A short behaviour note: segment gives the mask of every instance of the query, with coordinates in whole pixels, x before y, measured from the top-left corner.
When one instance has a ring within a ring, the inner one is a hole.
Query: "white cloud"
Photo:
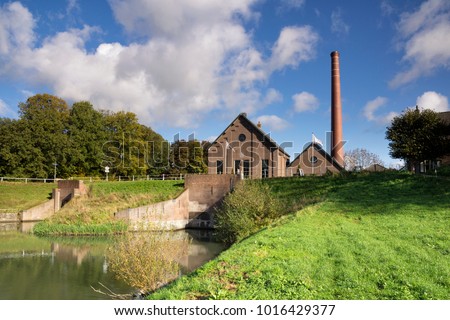
[[[5,102],[1,99],[0,100],[0,117],[9,117],[13,116],[14,113]]]
[[[393,14],[394,13],[394,9],[393,7],[388,0],[383,0],[380,5],[380,8],[383,16],[389,16]]]
[[[18,2],[13,2],[2,5],[4,6],[0,8],[0,55],[6,55],[14,48],[22,49],[31,46],[34,40],[34,34],[32,29],[34,28],[35,22],[30,12]]]
[[[385,125],[390,123],[394,117],[398,115],[398,113],[394,112],[389,112],[388,114],[382,115],[377,115],[375,114],[378,109],[384,106],[388,102],[388,98],[378,96],[374,99],[366,103],[366,104],[363,109],[363,114],[365,118],[369,121],[376,122],[376,123],[381,125]]]
[[[350,30],[350,26],[343,20],[342,14],[342,10],[339,8],[337,9],[332,11],[331,18],[331,31],[336,34],[344,36],[348,34]]]
[[[280,70],[286,67],[297,67],[301,61],[309,61],[315,57],[315,48],[320,36],[309,26],[299,27],[293,26],[295,27],[287,27],[283,28],[278,39],[272,49],[272,56],[270,62],[270,70]]]
[[[264,98],[263,103],[265,105],[269,105],[273,103],[280,102],[283,100],[283,97],[281,93],[277,90],[273,88],[269,88]]]
[[[319,101],[317,97],[316,98],[313,94],[304,91],[304,92],[299,93],[292,96],[292,98],[294,102],[294,111],[297,112],[313,111],[319,108]]]
[[[428,91],[419,96],[416,101],[416,105],[424,109],[430,109],[437,112],[442,112],[449,111],[449,109],[448,98],[445,96],[433,91]]]
[[[289,12],[293,10],[297,10],[303,7],[305,3],[305,0],[281,0],[280,3],[281,1],[280,5],[277,10],[279,14],[280,13]]]
[[[398,45],[404,50],[402,61],[407,65],[406,69],[396,74],[394,78],[389,82],[392,87],[397,87],[413,81],[420,77],[427,76],[431,74],[440,68],[450,68],[450,37],[450,2],[446,0],[430,0],[423,3],[418,10],[410,13],[403,13],[398,24],[398,31],[400,39]]]
[[[255,0],[208,1],[198,0],[187,1],[179,0],[156,1],[132,0],[110,0],[115,17],[131,36],[140,35],[146,39],[128,44],[114,43],[100,43],[94,52],[86,50],[86,42],[101,30],[91,26],[67,30],[48,37],[40,45],[34,45],[34,19],[30,12],[18,2],[0,8],[0,63],[0,73],[37,85],[52,88],[54,94],[71,101],[89,100],[98,108],[114,110],[126,110],[135,112],[143,123],[193,128],[212,110],[222,110],[226,112],[254,112],[268,104],[281,100],[281,94],[273,88],[266,89],[265,85],[273,72],[289,67],[297,67],[300,63],[314,58],[318,35],[311,27],[286,27],[282,30],[268,57],[257,49],[253,41],[251,31],[245,30],[244,23],[256,15],[251,7]]]
[[[289,123],[285,120],[275,115],[261,115],[263,116],[259,116],[256,120],[256,122],[261,122],[262,126],[262,129],[267,132],[268,131],[281,131],[285,129],[289,126]],[[266,130],[267,127],[270,130]]]

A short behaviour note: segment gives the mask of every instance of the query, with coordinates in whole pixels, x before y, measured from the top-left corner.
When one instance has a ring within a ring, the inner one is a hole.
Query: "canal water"
[[[0,228],[0,300],[10,299],[37,300],[67,299],[80,300],[110,299],[113,297],[97,292],[96,289],[105,292],[110,290],[116,294],[128,294],[138,292],[124,282],[117,279],[109,266],[106,251],[118,240],[113,237],[65,237],[53,238],[37,237],[31,234],[23,233],[15,230],[11,231],[11,227],[3,224]],[[185,247],[183,255],[175,258],[180,267],[180,274],[189,273],[216,256],[223,250],[223,245],[213,241],[211,232],[203,231],[183,231],[169,232],[167,237],[173,237],[174,241]]]

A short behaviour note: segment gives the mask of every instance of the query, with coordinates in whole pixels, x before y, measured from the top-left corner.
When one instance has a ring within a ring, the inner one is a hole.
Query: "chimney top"
[[[258,121],[257,126],[260,130],[262,127],[262,125],[260,121]]]
[[[337,51],[332,51],[330,55],[332,57],[336,55],[339,56],[339,52]]]

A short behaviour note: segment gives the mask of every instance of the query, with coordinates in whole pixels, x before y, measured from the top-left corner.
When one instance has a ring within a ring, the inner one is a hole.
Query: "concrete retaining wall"
[[[14,222],[18,222],[19,220],[19,215],[16,211],[16,213],[0,213],[0,223]]]
[[[54,199],[52,199],[42,204],[29,209],[25,210],[20,213],[20,219],[22,222],[37,221],[43,220],[49,217],[54,214],[55,210],[55,204]]]
[[[174,199],[145,206],[127,209],[115,213],[115,218],[125,220],[134,230],[171,230],[184,229],[189,221],[189,190],[185,190],[181,195]]]
[[[126,209],[115,213],[115,218],[124,220],[135,230],[172,230],[188,228],[193,228],[208,229],[213,228],[214,224],[213,208],[221,202],[224,196],[234,188],[235,184],[240,181],[239,175],[225,174],[223,175],[187,175],[185,179],[185,190],[180,196],[175,199],[136,208]]]

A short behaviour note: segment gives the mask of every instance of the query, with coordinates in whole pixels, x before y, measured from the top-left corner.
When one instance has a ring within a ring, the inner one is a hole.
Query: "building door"
[[[244,160],[243,162],[243,166],[244,178],[249,178],[250,174],[250,161],[248,160]]]
[[[217,174],[223,174],[223,161],[221,160],[217,160]]]
[[[262,162],[262,178],[268,178],[269,176],[269,160],[267,159],[263,159]]]
[[[241,173],[241,160],[235,160],[234,163],[234,173],[238,175]]]

